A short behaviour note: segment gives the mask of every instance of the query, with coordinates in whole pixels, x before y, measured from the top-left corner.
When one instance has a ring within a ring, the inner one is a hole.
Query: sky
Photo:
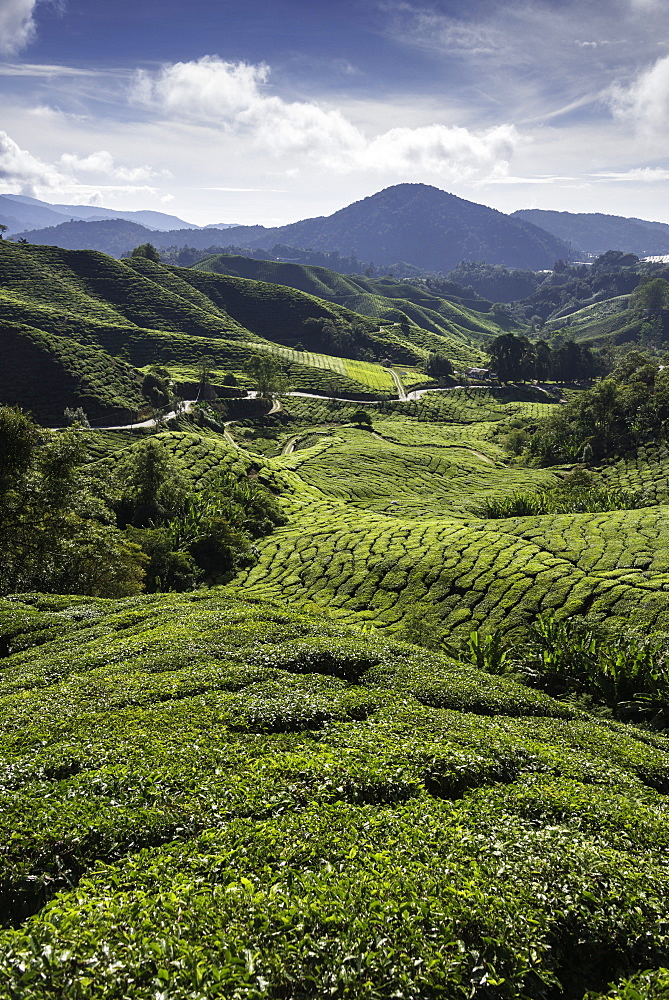
[[[278,225],[330,213],[393,184],[420,181],[508,213],[523,207],[613,214],[669,222],[669,0],[329,0],[324,5],[315,0],[113,0],[0,0],[0,193],[24,194],[53,203],[99,205],[120,210],[150,209],[170,213],[195,224],[222,223]]]

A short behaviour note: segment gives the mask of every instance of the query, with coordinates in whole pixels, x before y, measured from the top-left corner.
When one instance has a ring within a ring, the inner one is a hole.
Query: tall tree
[[[274,356],[268,353],[254,355],[249,361],[246,367],[248,372],[255,381],[258,394],[261,398],[268,399],[285,389],[285,380],[282,376],[280,361]]]
[[[527,352],[527,345],[526,338],[520,338],[511,333],[507,333],[496,337],[491,343],[488,349],[491,365],[500,380],[506,382],[527,377],[524,370],[523,361]]]

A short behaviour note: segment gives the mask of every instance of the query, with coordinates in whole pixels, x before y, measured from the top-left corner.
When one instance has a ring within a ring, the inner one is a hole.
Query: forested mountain
[[[464,200],[434,187],[422,184],[399,184],[357,202],[327,217],[306,220],[282,227],[235,227],[225,230],[226,243],[252,248],[268,248],[278,243],[324,251],[336,251],[345,255],[355,254],[359,259],[381,262],[405,261],[418,267],[442,271],[456,267],[462,260],[481,261],[517,268],[545,269],[568,252],[562,241],[527,221],[515,219],[482,205]],[[98,249],[118,256],[140,243],[150,241],[159,248],[191,246],[197,248],[211,247],[212,230],[173,230],[161,233],[125,229],[129,224],[111,220],[103,223],[72,223],[24,234],[31,241],[73,248]]]
[[[241,240],[251,246],[267,246],[268,240],[342,252],[355,251],[359,258],[374,260],[406,260],[419,266],[443,271],[454,267],[462,260],[479,260],[515,267],[548,267],[565,251],[562,243],[531,224],[516,221],[492,209],[457,197],[434,187],[422,184],[399,184],[353,204],[326,218],[307,220],[254,236],[252,230],[232,229],[226,234],[232,241]]]
[[[577,258],[579,254],[600,255],[609,250],[618,250],[634,253],[640,257],[669,255],[669,224],[597,213],[576,213],[531,209],[515,211],[511,217],[526,221],[544,229],[571,246],[571,259]]]

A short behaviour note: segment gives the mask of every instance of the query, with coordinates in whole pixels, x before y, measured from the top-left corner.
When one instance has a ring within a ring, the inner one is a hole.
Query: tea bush
[[[590,717],[539,692],[406,643],[346,628],[321,614],[313,617],[220,590],[186,595],[156,595],[109,601],[28,595],[0,603],[0,634],[4,656],[0,682],[1,812],[0,889],[5,930],[0,931],[0,993],[10,998],[184,998],[339,997],[534,997],[605,992],[611,980],[653,981],[669,958],[666,851],[669,840],[669,740]]]

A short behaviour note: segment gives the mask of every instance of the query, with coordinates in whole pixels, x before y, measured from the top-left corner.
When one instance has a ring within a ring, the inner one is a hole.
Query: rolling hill
[[[410,336],[422,347],[433,350],[439,345],[450,356],[459,362],[464,339],[497,335],[498,326],[487,313],[491,304],[481,300],[460,300],[434,294],[426,288],[391,279],[373,279],[362,276],[343,275],[325,268],[293,263],[283,263],[230,255],[212,255],[193,265],[192,269],[213,273],[265,281],[294,288],[344,306],[364,315],[392,324],[409,323],[415,330],[402,332],[404,337]],[[429,331],[444,340],[427,339],[421,331]]]
[[[214,386],[233,373],[242,385],[251,385],[245,366],[256,353],[265,351],[277,358],[292,387],[361,398],[395,392],[392,377],[373,357],[413,368],[424,360],[429,350],[440,348],[462,363],[476,363],[482,355],[463,335],[468,321],[491,333],[495,327],[464,310],[453,310],[462,320],[447,336],[410,325],[405,330],[362,315],[345,306],[284,285],[156,264],[142,257],[119,261],[94,251],[76,251],[0,242],[0,300],[11,362],[3,373],[2,401],[28,405],[40,420],[57,423],[65,406],[83,406],[96,421],[114,423],[117,412],[141,409],[136,369],[159,363],[169,368],[184,394],[196,390],[200,361],[204,356],[211,368]],[[36,380],[27,392],[36,351],[48,353],[40,364],[41,382]],[[426,380],[420,372],[407,372],[409,384]]]

